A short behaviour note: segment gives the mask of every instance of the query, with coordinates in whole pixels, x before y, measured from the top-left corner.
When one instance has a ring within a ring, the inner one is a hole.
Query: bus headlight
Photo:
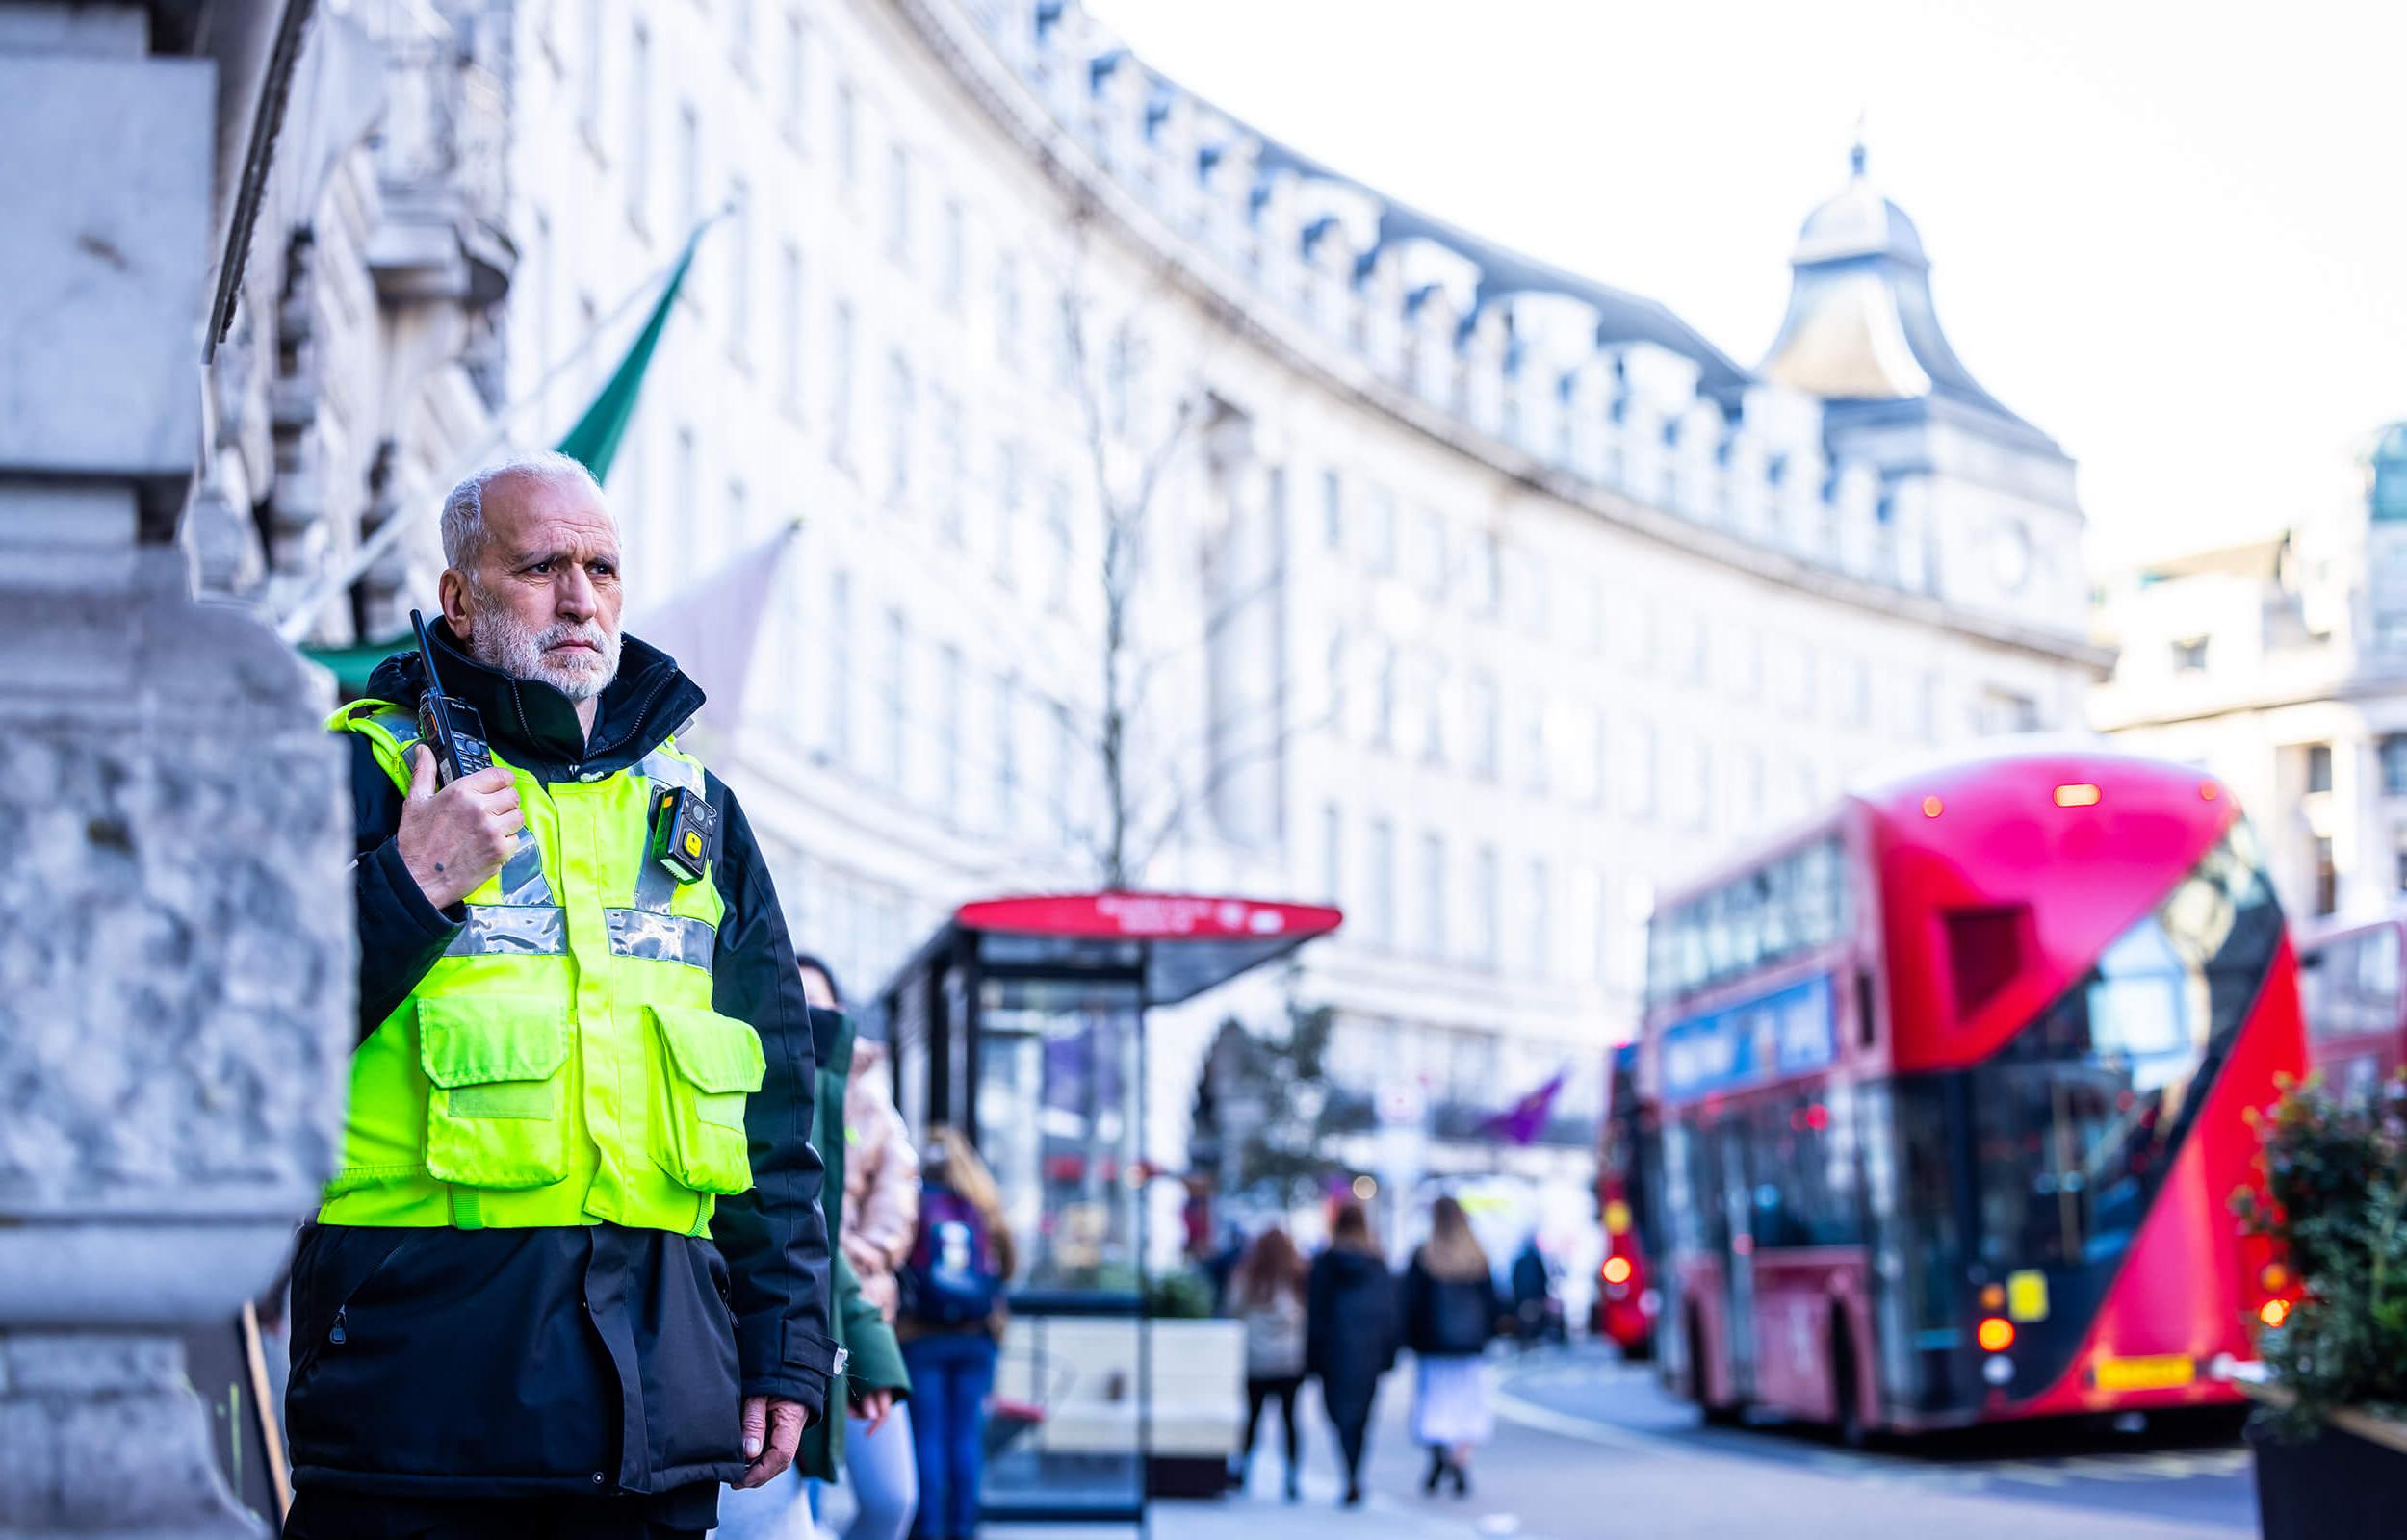
[[[2003,1317],[1992,1316],[1980,1322],[1976,1334],[1978,1344],[1985,1352],[2002,1353],[2012,1346],[2017,1335],[2013,1323]]]
[[[1992,1355],[1985,1360],[1981,1371],[1984,1380],[1991,1385],[2002,1387],[2012,1379],[2014,1372],[2011,1360],[2002,1355]]]

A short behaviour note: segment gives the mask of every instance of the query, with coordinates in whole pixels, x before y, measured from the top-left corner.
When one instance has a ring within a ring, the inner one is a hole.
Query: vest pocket
[[[561,1180],[567,1169],[565,1101],[568,1025],[564,1009],[541,997],[436,995],[419,1000],[420,1061],[430,1085],[427,1101],[426,1164],[428,1174],[442,1181],[496,1190],[537,1188]]]
[[[702,1008],[646,1006],[662,1044],[666,1072],[658,1079],[655,1100],[655,1157],[660,1166],[690,1191],[720,1194],[741,1194],[752,1186],[744,1117],[746,1097],[764,1084],[765,1065],[758,1036],[749,1025]]]

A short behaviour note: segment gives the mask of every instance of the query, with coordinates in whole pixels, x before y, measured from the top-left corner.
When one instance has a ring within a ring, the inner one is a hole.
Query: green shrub
[[[1210,1279],[1199,1270],[1187,1269],[1153,1278],[1148,1302],[1150,1315],[1156,1319],[1205,1319],[1214,1315],[1214,1290]]]
[[[2289,1091],[2263,1127],[2265,1194],[2238,1194],[2234,1203],[2249,1229],[2273,1239],[2303,1291],[2282,1325],[2265,1330],[2260,1348],[2276,1385],[2291,1393],[2294,1402],[2270,1416],[2285,1436],[2308,1437],[2339,1407],[2354,1406],[2392,1419],[2407,1416],[2407,1087],[2394,1080],[2367,1094],[2341,1098],[2313,1081]]]

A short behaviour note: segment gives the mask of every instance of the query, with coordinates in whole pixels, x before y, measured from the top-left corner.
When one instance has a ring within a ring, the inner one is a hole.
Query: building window
[[[835,101],[835,154],[840,185],[842,192],[849,195],[857,187],[859,171],[858,157],[858,94],[849,81],[838,87]]]
[[[1492,616],[1497,613],[1500,603],[1501,572],[1501,552],[1499,538],[1493,532],[1483,532],[1471,546],[1468,577],[1470,603],[1475,613],[1485,616]]]
[[[1443,835],[1428,832],[1421,839],[1421,901],[1420,950],[1430,959],[1443,959],[1446,947],[1446,910],[1447,904],[1446,853]]]
[[[789,12],[785,18],[784,37],[783,81],[780,101],[780,116],[783,129],[789,139],[798,144],[803,141],[807,91],[807,64],[808,48],[803,19],[798,12]]]
[[[679,223],[674,235],[681,242],[689,238],[700,221],[700,128],[695,109],[689,102],[680,106],[676,150],[677,199],[676,216]],[[690,283],[681,292],[685,297],[692,298],[696,286]]]
[[[1394,839],[1392,823],[1383,818],[1372,821],[1368,834],[1369,851],[1368,890],[1366,894],[1369,932],[1373,940],[1383,947],[1392,947],[1395,941],[1395,892]]]
[[[2202,636],[2194,639],[2175,641],[2172,645],[2174,670],[2181,673],[2202,672],[2207,668],[2210,638]]]
[[[1019,791],[1018,731],[1017,727],[1019,685],[1016,676],[1006,674],[998,680],[995,700],[994,801],[996,825],[1009,834],[1016,820]]]
[[[728,346],[731,357],[742,362],[748,355],[750,339],[749,303],[751,231],[748,184],[738,177],[731,183],[729,198],[731,211],[726,231],[728,270]]]
[[[913,373],[907,361],[899,351],[890,354],[887,407],[888,428],[887,463],[888,496],[894,502],[906,500],[910,491],[916,391]]]
[[[958,547],[964,539],[964,455],[962,417],[959,398],[947,391],[934,396],[934,449],[941,471],[936,501],[940,534],[949,543]]]
[[[997,258],[995,278],[995,335],[996,355],[1002,362],[1011,363],[1018,359],[1021,347],[1021,289],[1018,264],[1014,256],[1006,252]]]
[[[2318,915],[2329,915],[2337,910],[2337,873],[2333,841],[2328,836],[2316,836],[2314,841],[2315,868],[2315,912]]]
[[[1050,712],[1053,723],[1055,774],[1051,788],[1052,816],[1059,843],[1065,850],[1071,845],[1076,834],[1072,813],[1072,783],[1080,772],[1080,752],[1066,703],[1054,702]]]
[[[1629,789],[1627,809],[1631,816],[1642,819],[1651,818],[1657,808],[1657,731],[1651,723],[1640,722],[1626,735],[1629,762],[1624,781]]]
[[[825,704],[824,745],[830,760],[841,764],[850,759],[851,686],[854,669],[851,652],[854,628],[852,613],[852,588],[849,574],[840,569],[831,575],[824,651],[828,661],[823,693]]]
[[[584,46],[581,63],[578,106],[580,126],[588,143],[598,148],[600,140],[599,117],[603,92],[603,63],[604,13],[602,0],[587,0],[583,31]]]
[[[1416,514],[1413,557],[1418,583],[1423,593],[1433,600],[1441,600],[1445,594],[1448,567],[1445,530],[1441,517],[1436,510],[1423,506]]]
[[[1344,490],[1341,475],[1335,468],[1324,470],[1322,480],[1324,535],[1324,547],[1331,552],[1342,551],[1344,542]]]
[[[961,305],[966,244],[965,213],[958,198],[947,198],[943,206],[936,277],[938,300],[947,312],[958,312]]]
[[[648,227],[649,158],[648,148],[650,63],[649,38],[646,29],[638,24],[632,33],[626,90],[626,157],[625,183],[628,218],[640,229]]]
[[[802,268],[800,252],[789,243],[781,251],[779,277],[779,367],[778,385],[781,400],[792,409],[799,409],[802,390],[801,364],[803,353]]]
[[[1552,925],[1553,912],[1550,864],[1544,858],[1534,858],[1528,867],[1529,902],[1529,927],[1528,949],[1530,978],[1541,980],[1550,977],[1553,969]]]
[[[948,818],[958,815],[960,788],[962,685],[963,656],[958,646],[948,643],[940,648],[936,731],[939,782],[939,805]]]
[[[1500,708],[1497,685],[1491,673],[1484,668],[1473,673],[1467,685],[1468,729],[1470,735],[1470,768],[1478,779],[1492,783],[1499,777]]]
[[[827,405],[829,431],[828,450],[831,460],[841,467],[849,467],[851,460],[852,405],[854,333],[854,315],[850,303],[840,300],[834,305],[831,318],[829,349],[830,388]]]
[[[695,435],[691,426],[681,426],[676,432],[672,490],[673,505],[682,517],[692,518],[699,502],[698,457]],[[661,543],[661,554],[667,558],[659,562],[660,579],[665,591],[673,593],[682,588],[691,570],[691,541],[670,540]]]
[[[1366,496],[1366,507],[1369,540],[1369,561],[1373,571],[1384,574],[1392,573],[1396,566],[1397,519],[1395,498],[1385,488],[1374,486]]]
[[[1445,664],[1434,654],[1424,652],[1417,670],[1414,706],[1421,727],[1419,752],[1423,762],[1441,765],[1445,759],[1445,703],[1447,696]]]
[[[912,234],[912,163],[909,150],[898,141],[889,146],[886,247],[888,255],[907,271],[911,259]]]
[[[1075,555],[1075,545],[1071,513],[1071,492],[1066,481],[1056,476],[1048,485],[1046,495],[1046,523],[1052,552],[1050,601],[1057,607],[1067,600],[1071,574]]]
[[[1492,970],[1498,963],[1500,885],[1498,857],[1494,847],[1484,845],[1476,853],[1472,885],[1474,962]]]
[[[1541,698],[1533,698],[1526,704],[1523,720],[1522,739],[1524,788],[1533,795],[1543,796],[1548,792],[1550,783],[1550,744],[1547,703]]]
[[[738,75],[748,81],[753,79],[755,44],[755,0],[728,0],[730,14],[730,57]]]
[[[1016,580],[1016,532],[1023,493],[1023,451],[1019,442],[1011,441],[998,445],[993,552],[996,576],[1007,588]]]
[[[905,737],[907,718],[907,633],[905,617],[899,607],[890,608],[885,616],[883,729],[878,764],[888,791],[900,793],[906,765]]]
[[[1345,899],[1344,870],[1342,838],[1343,813],[1339,804],[1333,802],[1324,805],[1322,820],[1322,891],[1328,903],[1337,905]]]
[[[1375,684],[1374,713],[1372,727],[1372,743],[1379,748],[1392,748],[1398,694],[1397,682],[1398,654],[1394,642],[1383,643]]]
[[[2383,788],[2386,795],[2407,795],[2407,733],[2392,733],[2381,737],[2379,749]]]
[[[2311,793],[2330,792],[2333,784],[2333,752],[2330,744],[2314,744],[2307,747],[2307,791]]]

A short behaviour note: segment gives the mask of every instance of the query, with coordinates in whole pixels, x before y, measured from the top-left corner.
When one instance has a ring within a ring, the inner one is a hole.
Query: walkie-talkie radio
[[[417,724],[420,738],[436,753],[438,785],[446,785],[464,777],[492,767],[492,758],[480,715],[474,707],[442,691],[427,625],[421,612],[413,608],[411,618],[427,682],[418,704]]]

